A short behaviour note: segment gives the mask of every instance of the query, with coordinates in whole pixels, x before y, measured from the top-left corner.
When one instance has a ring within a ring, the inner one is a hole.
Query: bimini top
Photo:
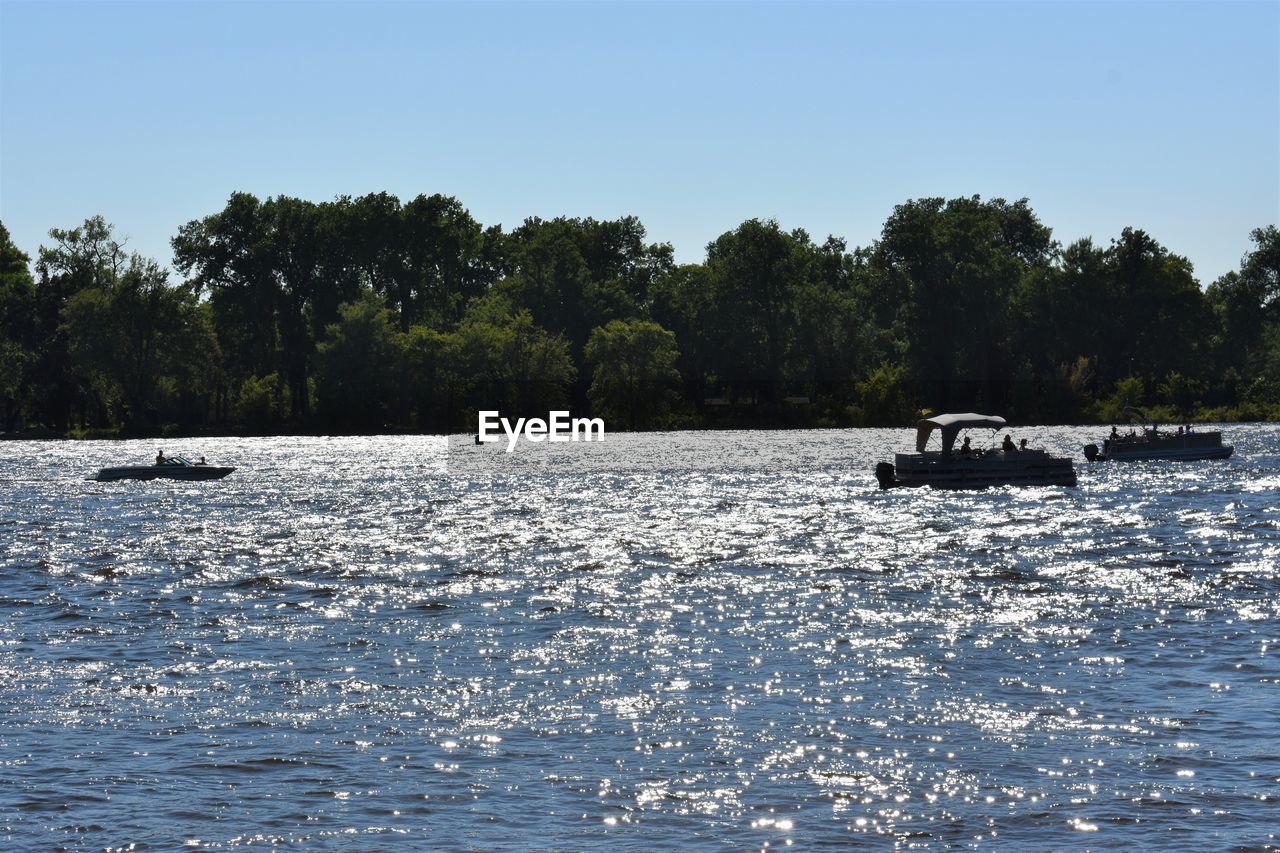
[[[940,429],[943,453],[949,454],[960,430],[964,429],[982,427],[1001,430],[1007,423],[1003,417],[971,413],[944,414],[917,421],[917,438],[916,445],[917,451],[923,453],[933,430]]]

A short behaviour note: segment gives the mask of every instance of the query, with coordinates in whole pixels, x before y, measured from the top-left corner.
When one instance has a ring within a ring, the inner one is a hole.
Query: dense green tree
[[[1146,390],[1144,381],[1139,377],[1126,377],[1116,381],[1111,395],[1100,402],[1099,409],[1100,419],[1106,422],[1115,423],[1123,423],[1129,420],[1125,410],[1129,408],[1141,408],[1146,402]]]
[[[1172,254],[1141,230],[1126,228],[1107,251],[1108,285],[1113,293],[1113,322],[1108,328],[1108,339],[1103,342],[1100,366],[1104,379],[1113,379],[1132,373],[1145,377],[1149,388],[1172,371],[1198,378],[1207,368],[1206,336],[1201,331],[1211,329],[1212,312],[1193,275],[1191,265],[1186,258]]]
[[[751,219],[708,244],[706,266],[712,300],[708,332],[714,345],[713,368],[732,392],[749,394],[770,408],[776,408],[786,390],[786,358],[794,325],[794,296],[803,279],[810,241],[803,229],[785,233],[776,221]]]
[[[564,218],[545,220],[534,217],[512,231],[506,243],[508,275],[498,286],[515,306],[529,310],[536,322],[554,334],[563,334],[570,343],[572,357],[580,359],[591,330],[613,319],[635,318],[646,310],[651,285],[673,268],[671,246],[663,244],[646,244],[644,227],[633,216],[614,221]]]
[[[897,426],[909,423],[917,412],[906,377],[904,368],[886,363],[875,368],[866,379],[857,384],[857,403],[850,408],[853,422],[859,426]]]
[[[341,197],[336,204],[344,221],[348,255],[360,286],[384,297],[389,305],[397,306],[408,301],[411,290],[407,282],[406,259],[402,206],[398,198],[385,191],[355,198]],[[413,320],[412,314],[401,312],[401,321],[407,323]]]
[[[458,322],[468,300],[481,296],[497,277],[499,257],[488,244],[500,238],[500,232],[484,231],[456,198],[438,195],[416,197],[404,206],[401,215],[403,269],[390,296],[400,311],[402,330],[420,322],[436,328]]]
[[[539,327],[526,309],[515,310],[500,297],[476,303],[454,332],[438,332],[422,326],[412,327],[403,340],[404,384],[414,422],[452,431],[475,431],[478,410],[498,410],[508,417],[545,416],[549,410],[564,407],[577,372],[570,357],[568,340]]]
[[[593,331],[585,350],[587,362],[592,368],[592,383],[589,391],[593,414],[604,418],[607,423],[618,423],[633,431],[662,425],[675,399],[680,376],[675,368],[678,352],[675,335],[654,322],[645,320],[627,321],[615,320]]]
[[[1108,338],[1117,307],[1113,302],[1105,250],[1096,246],[1090,238],[1084,238],[1063,248],[1051,267],[1037,267],[1025,278],[1013,300],[1009,346],[1026,360],[1035,376],[1058,378],[1073,370],[1081,357],[1096,361],[1104,351],[1103,341]],[[1048,404],[1057,393],[1054,382],[1036,404]]]
[[[220,211],[185,224],[172,241],[182,287],[171,286],[157,264],[129,254],[102,216],[51,234],[51,245],[40,247],[34,271],[0,225],[0,415],[7,430],[20,424],[134,426],[174,423],[274,431],[299,428],[467,430],[481,407],[516,416],[544,415],[549,408],[595,409],[637,429],[673,422],[747,425],[907,422],[918,409],[988,409],[1027,421],[1117,417],[1125,404],[1156,405],[1165,418],[1213,407],[1215,416],[1263,417],[1280,410],[1280,234],[1274,225],[1256,229],[1241,266],[1202,291],[1189,263],[1140,229],[1127,228],[1105,246],[1085,238],[1061,247],[1024,200],[916,198],[896,207],[875,244],[851,250],[837,237],[816,244],[802,228],[786,232],[773,220],[749,219],[708,244],[705,262],[675,267],[670,245],[648,243],[639,219],[529,218],[509,233],[479,224],[454,197],[422,194],[405,203],[387,192],[321,202],[235,193]],[[811,399],[811,407],[783,404],[796,394]]]
[[[53,246],[40,246],[36,268],[37,274],[35,332],[39,341],[30,378],[30,391],[33,413],[40,422],[63,431],[75,420],[83,423],[92,415],[101,414],[101,402],[92,399],[83,376],[71,359],[67,329],[63,321],[64,312],[70,299],[82,290],[111,288],[129,262],[123,242],[116,237],[113,227],[100,216],[93,216],[76,229],[50,229]]]
[[[793,384],[801,384],[811,395],[826,399],[847,393],[859,379],[865,376],[874,354],[875,331],[860,280],[865,276],[865,260],[848,253],[844,242],[830,237],[823,246],[809,247],[806,274],[794,294],[794,332],[792,336],[789,375]]]
[[[22,400],[29,385],[29,375],[37,355],[38,341],[37,337],[35,287],[33,278],[28,267],[30,258],[14,244],[7,229],[0,222],[0,430],[7,431],[14,429],[21,415]]]
[[[192,343],[206,340],[193,294],[168,284],[167,273],[155,262],[133,254],[117,279],[78,291],[69,298],[62,314],[72,363],[93,393],[97,426],[109,426],[113,420],[130,427],[154,424],[161,419],[156,405],[167,396],[171,411],[180,392],[206,389],[179,389],[176,380],[186,360],[208,356]],[[200,371],[185,373],[188,381]]]
[[[1172,405],[1175,411],[1183,418],[1190,417],[1196,406],[1200,404],[1207,387],[1205,382],[1184,376],[1178,372],[1174,371],[1169,373],[1159,385],[1158,390],[1163,402]]]
[[[940,198],[920,199],[897,206],[885,225],[873,258],[881,282],[899,299],[898,335],[905,344],[908,365],[923,395],[938,408],[967,410],[999,407],[1007,398],[1015,367],[1009,347],[1015,297],[1027,276],[1050,265],[1053,247],[1050,230],[1041,224],[1024,198],[1012,204],[998,198],[986,202],[976,196],[946,201]]]
[[[1249,372],[1259,355],[1267,319],[1265,310],[1266,294],[1258,279],[1246,279],[1236,271],[1231,271],[1216,280],[1206,291],[1206,297],[1217,316],[1219,330],[1213,341],[1219,365],[1241,373]]]
[[[512,304],[530,312],[539,324],[556,334],[562,334],[571,341],[583,345],[595,316],[618,307],[617,303],[602,305],[593,290],[589,270],[576,239],[577,224],[569,219],[549,222],[530,218],[510,235],[507,248],[511,271],[499,285],[498,290]]]
[[[341,306],[339,322],[329,325],[327,339],[319,344],[316,359],[315,388],[319,412],[329,424],[343,429],[376,430],[392,425],[400,409],[398,402],[400,390],[398,382],[403,346],[393,324],[392,313],[376,295],[369,291],[361,300]]]
[[[289,385],[294,406],[291,416],[302,423],[308,422],[310,411],[309,373],[318,330],[337,318],[332,315],[344,299],[356,296],[340,290],[345,278],[331,265],[329,251],[339,226],[330,215],[330,206],[282,196],[270,199],[262,206],[269,228],[267,253],[271,263],[270,271],[276,283],[276,314],[281,343],[280,364]]]
[[[234,366],[240,378],[277,373],[289,384],[293,418],[305,423],[309,415],[309,367],[318,332],[337,319],[338,305],[356,296],[359,280],[343,214],[350,207],[343,201],[321,204],[281,196],[261,202],[250,194],[236,193],[221,212],[184,225],[172,242],[177,269],[192,275],[190,282],[197,293],[211,292],[220,334],[227,331],[233,348],[244,350],[246,357]]]
[[[1255,246],[1246,256],[1242,264],[1240,275],[1262,293],[1262,304],[1266,310],[1273,311],[1280,307],[1280,232],[1275,225],[1259,228],[1251,232],[1251,238]]]
[[[292,409],[289,388],[279,375],[273,373],[263,376],[250,376],[241,381],[235,399],[235,415],[239,423],[255,431],[276,431],[285,425]]]
[[[714,349],[705,332],[711,317],[713,299],[706,267],[700,264],[688,264],[679,266],[655,280],[649,290],[650,313],[653,320],[674,333],[679,344],[679,353],[676,363],[682,381],[683,397],[700,410],[707,395],[708,384],[719,386],[719,378],[712,372]]]
[[[438,433],[469,430],[470,426],[455,408],[464,396],[467,377],[455,373],[460,345],[457,335],[423,326],[413,326],[401,336],[401,367],[400,380],[401,422],[413,428]]]
[[[277,309],[280,298],[273,254],[270,217],[260,200],[248,193],[234,193],[221,212],[185,224],[171,241],[176,268],[188,277],[187,284],[195,293],[208,296],[218,337],[227,355],[227,370],[237,384],[250,376],[264,376],[276,373],[279,366],[278,350]]]
[[[1270,344],[1274,329],[1280,322],[1280,233],[1274,225],[1255,230],[1250,234],[1255,246],[1243,259],[1240,271],[1227,273],[1208,288],[1206,296],[1218,319],[1220,331],[1213,342],[1218,363],[1233,372],[1243,389],[1232,389],[1252,397],[1261,391],[1264,397],[1270,394],[1264,390],[1280,372],[1276,359],[1280,354]]]

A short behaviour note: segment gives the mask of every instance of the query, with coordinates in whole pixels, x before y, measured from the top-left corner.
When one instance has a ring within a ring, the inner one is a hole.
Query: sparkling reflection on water
[[[876,490],[871,465],[910,440],[905,430],[610,435],[605,443],[513,453],[430,437],[204,440],[165,443],[241,469],[218,484],[83,482],[100,466],[150,459],[155,443],[9,443],[0,447],[0,740],[0,838],[17,847],[210,846],[302,841],[365,847],[739,847],[839,845],[1066,847],[1274,846],[1280,821],[1280,627],[1280,439],[1274,426],[1230,426],[1237,453],[1227,463],[1079,465],[1078,489],[998,489],[966,494]],[[1072,456],[1098,429],[1020,430],[1018,434]]]

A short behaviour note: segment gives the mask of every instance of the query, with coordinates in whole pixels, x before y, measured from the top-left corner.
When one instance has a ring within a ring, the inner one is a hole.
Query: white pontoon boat
[[[1103,441],[1101,452],[1095,443],[1084,446],[1084,454],[1089,461],[1129,461],[1161,459],[1191,461],[1226,459],[1233,454],[1233,445],[1223,445],[1221,430],[1194,431],[1189,424],[1175,431],[1161,430],[1139,409],[1128,407],[1124,410],[1136,428],[1123,435],[1113,428],[1111,437]]]
[[[973,489],[1005,485],[1039,486],[1044,485],[1076,486],[1076,476],[1070,459],[1051,456],[1042,449],[1017,449],[1007,436],[1004,448],[993,447],[982,449],[955,448],[956,438],[963,429],[986,428],[998,431],[1007,425],[1003,417],[972,413],[939,415],[917,421],[916,454],[895,454],[894,463],[882,462],[876,466],[875,473],[881,487],[929,486],[946,489]],[[936,430],[940,438],[940,446],[929,450],[929,440]]]

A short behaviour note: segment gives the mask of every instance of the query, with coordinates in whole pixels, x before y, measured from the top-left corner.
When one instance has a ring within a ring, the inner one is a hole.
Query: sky
[[[455,195],[482,225],[518,226],[527,216],[640,217],[650,241],[672,243],[679,262],[702,262],[707,243],[749,218],[775,218],[785,229],[804,228],[818,242],[833,234],[854,247],[872,244],[895,205],[924,196],[1025,199],[1063,245],[1086,236],[1105,247],[1127,226],[1144,229],[1170,251],[1190,258],[1203,285],[1238,267],[1253,229],[1280,221],[1280,2],[897,2],[360,2],[0,2],[0,218],[20,248],[34,257],[52,228],[71,228],[100,213],[142,254],[170,264],[169,240],[183,223],[220,211],[233,191],[324,200],[387,190],[406,201],[420,194]]]

